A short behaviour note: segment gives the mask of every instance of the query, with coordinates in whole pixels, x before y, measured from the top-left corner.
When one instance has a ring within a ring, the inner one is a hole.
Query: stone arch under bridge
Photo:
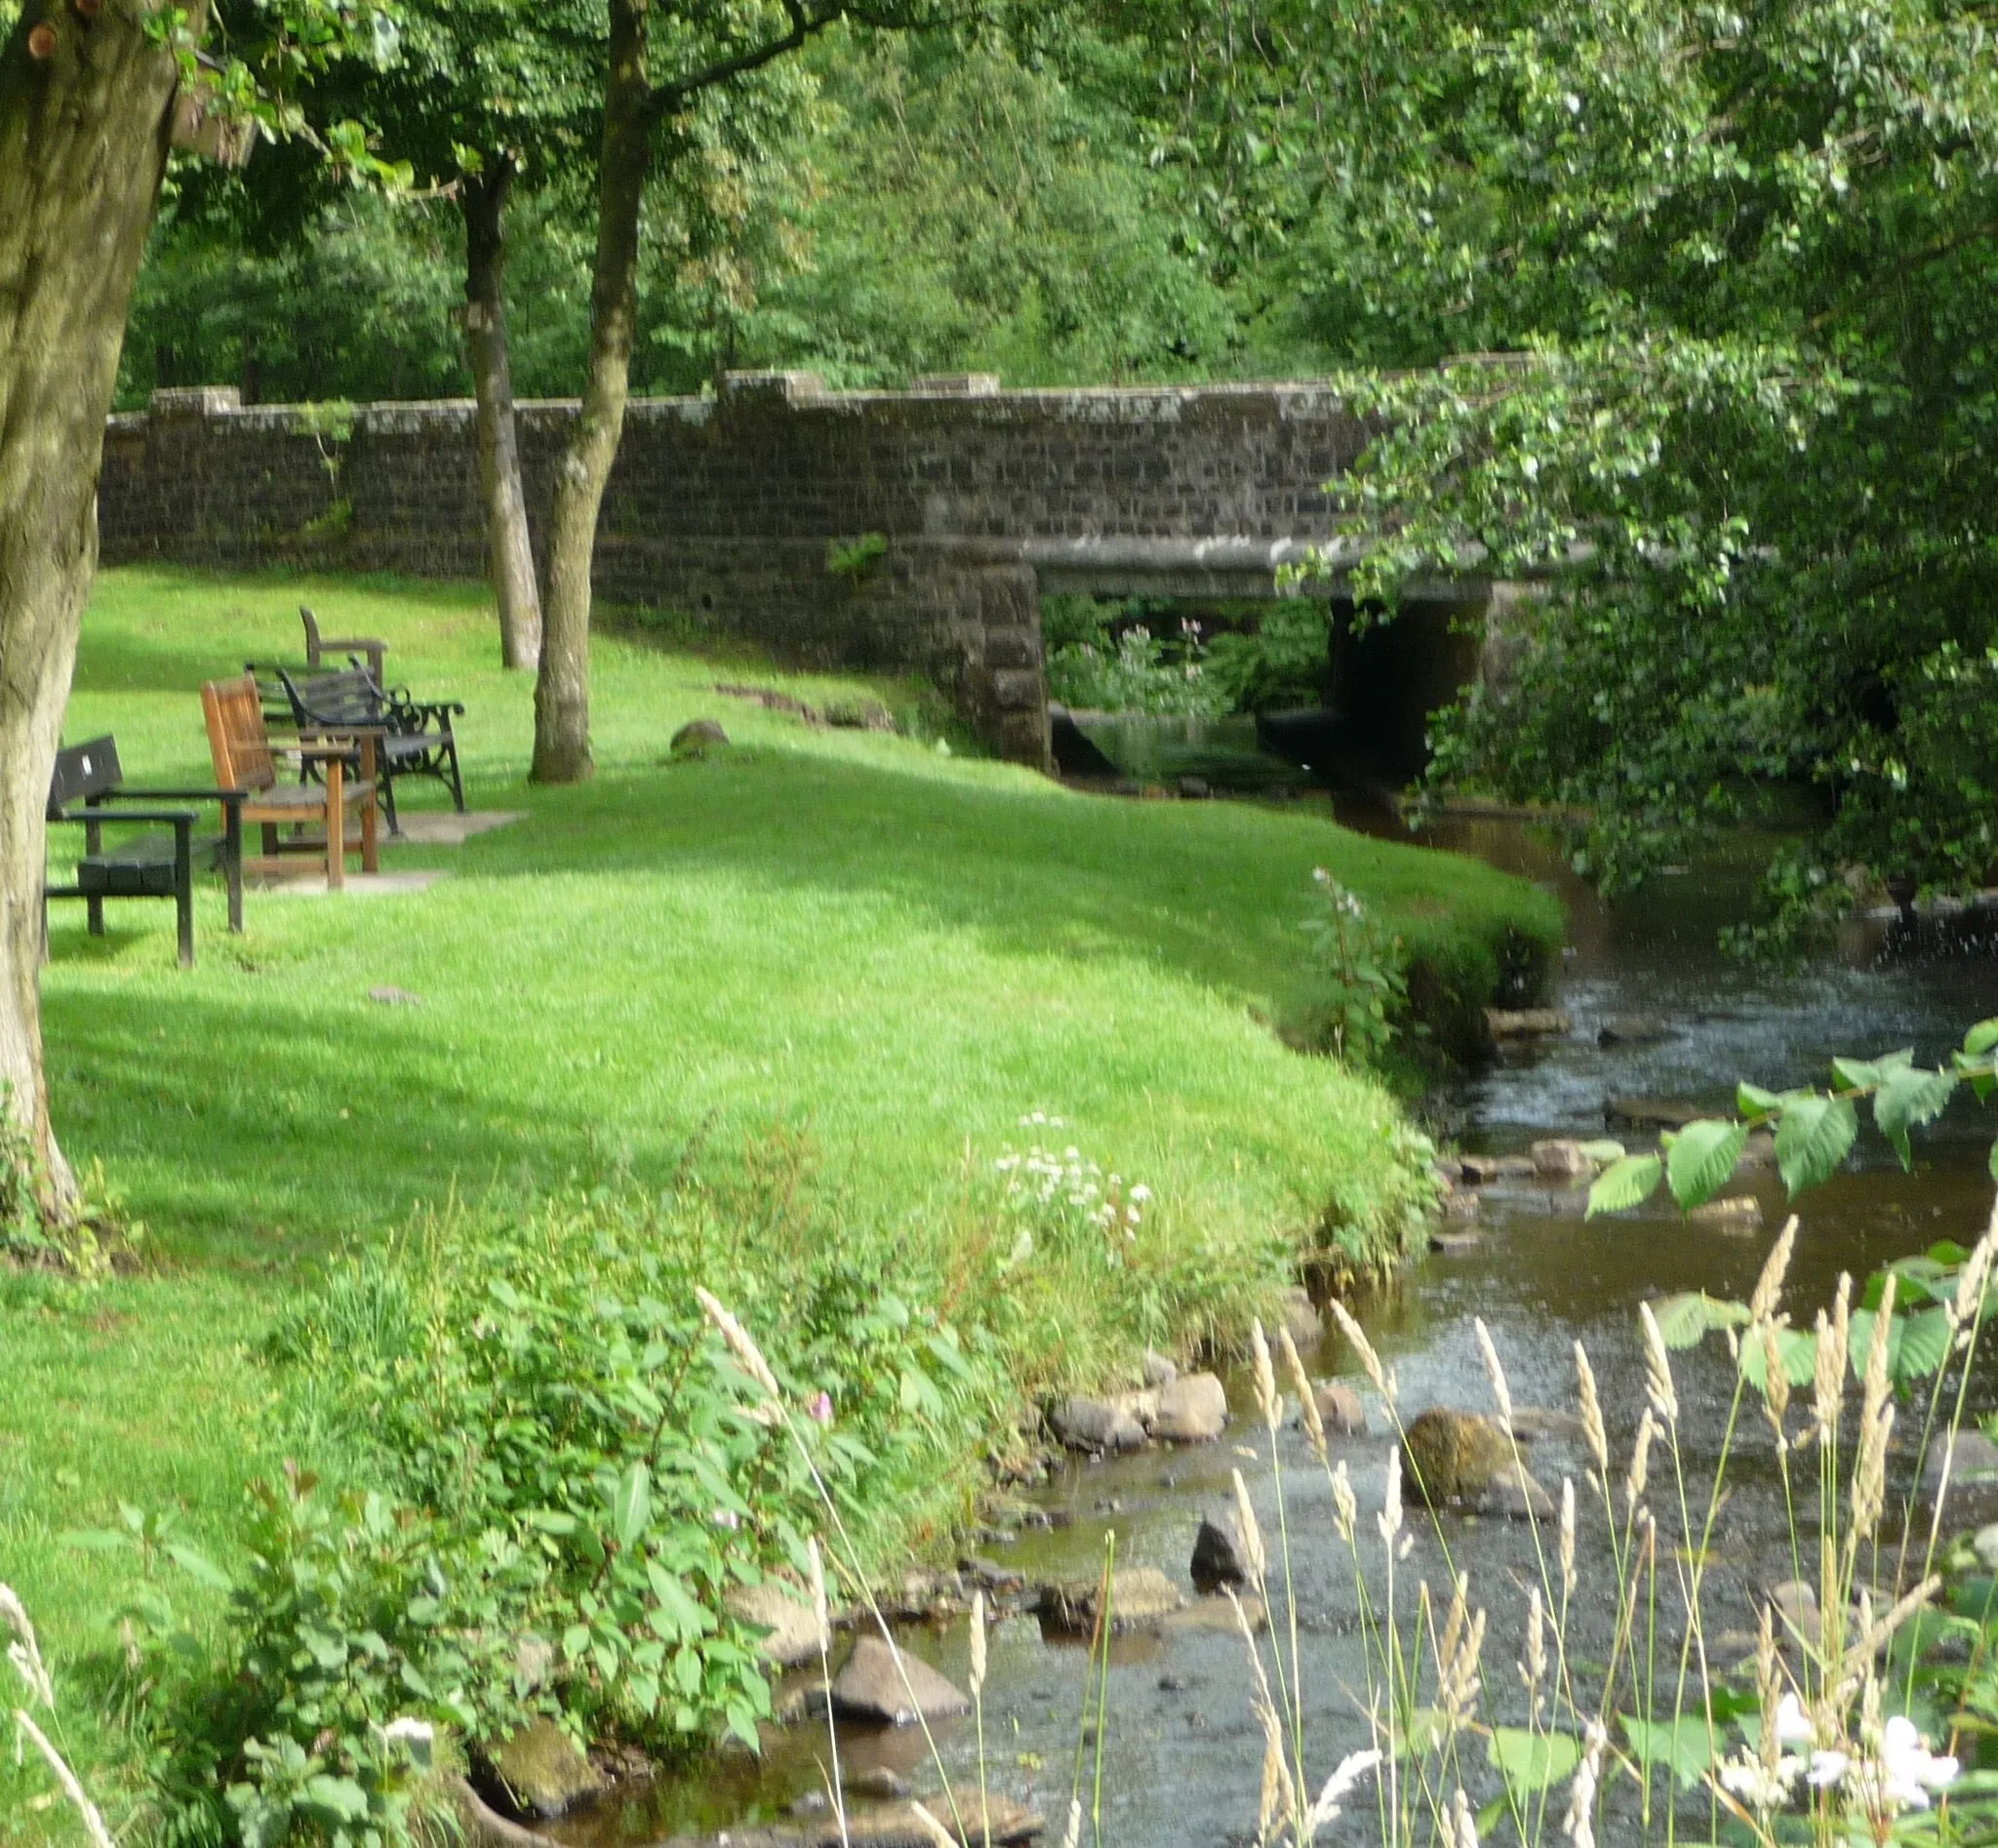
[[[1050,749],[1039,600],[1050,592],[1273,599],[1280,570],[1334,535],[1323,484],[1350,466],[1364,433],[1331,390],[1311,382],[1004,391],[982,375],[929,381],[906,392],[830,392],[811,374],[732,374],[716,398],[634,400],[600,521],[595,583],[605,598],[674,609],[804,665],[924,672],[946,690],[965,718],[1005,757],[1046,768]],[[156,391],[147,411],[110,420],[99,499],[105,561],[162,559],[227,567],[274,564],[478,579],[487,569],[472,410],[468,400],[344,407],[242,407],[232,389]],[[1475,671],[1489,586],[1467,580],[1415,597],[1385,634],[1345,644],[1335,665],[1336,696],[1359,722],[1405,733]],[[574,401],[539,401],[518,407],[532,525],[542,530]]]

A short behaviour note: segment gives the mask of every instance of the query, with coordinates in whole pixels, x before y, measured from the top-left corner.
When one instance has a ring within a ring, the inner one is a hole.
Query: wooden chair
[[[307,665],[315,672],[328,665],[323,657],[327,655],[361,655],[367,658],[369,669],[378,685],[384,684],[383,660],[387,644],[382,639],[367,637],[326,638],[321,635],[315,614],[308,606],[300,605],[300,615],[305,636]]]
[[[345,855],[358,845],[364,871],[378,871],[378,818],[375,770],[377,738],[367,733],[282,742],[276,750],[321,768],[324,783],[281,783],[255,676],[205,683],[202,698],[217,782],[224,788],[243,791],[242,820],[261,826],[264,856],[243,861],[247,870],[279,871],[282,854],[324,853],[329,889],[343,887]],[[359,843],[348,839],[347,819],[358,810]],[[315,825],[324,826],[324,840],[300,832]]]

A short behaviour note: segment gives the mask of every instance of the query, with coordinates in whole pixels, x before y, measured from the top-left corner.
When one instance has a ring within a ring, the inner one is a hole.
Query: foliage
[[[1076,709],[1208,716],[1322,702],[1329,660],[1329,613],[1320,600],[1291,599],[1250,611],[1233,605],[1194,617],[1169,601],[1142,597],[1109,600],[1074,594],[1043,598],[1043,631],[1051,692]],[[1152,624],[1173,624],[1177,634],[1156,636]]]
[[[1438,373],[1350,373],[1342,383],[1381,432],[1339,492],[1349,520],[1381,542],[1359,575],[1363,591],[1473,561],[1498,578],[1553,580],[1516,614],[1517,672],[1476,693],[1444,729],[1435,774],[1588,810],[1577,862],[1611,889],[1630,886],[1772,785],[1806,783],[1823,799],[1801,857],[1816,877],[1771,890],[1774,942],[1794,937],[1848,864],[1915,887],[1962,890],[1988,871],[1986,822],[1992,402],[1989,209],[1998,111],[1981,13],[1947,1],[1883,10],[1827,0],[1727,21],[1681,0],[1633,7],[1399,5],[1311,24],[1302,6],[1272,0],[1215,84],[1189,87],[1187,108],[1215,138],[1186,154],[1204,176],[1230,175],[1234,218],[1317,276],[1305,311],[1354,362],[1410,368],[1467,353]]]
[[[270,1345],[297,1400],[298,1433],[377,1486],[337,1493],[298,1469],[254,1489],[250,1564],[234,1590],[222,1658],[204,1673],[173,1668],[185,1635],[152,1621],[141,1672],[170,1684],[155,1735],[155,1778],[183,1833],[223,1831],[253,1848],[313,1838],[345,1848],[405,1837],[415,1765],[403,1742],[419,1723],[490,1744],[537,1711],[553,1712],[587,1739],[619,1735],[680,1750],[723,1726],[752,1747],[770,1705],[755,1633],[730,1611],[729,1592],[781,1567],[804,1571],[806,1538],[820,1522],[814,1471],[866,1533],[889,1481],[911,1485],[986,1426],[999,1382],[990,1360],[965,1353],[955,1336],[829,1245],[751,1280],[741,1268],[747,1244],[698,1195],[673,1208],[601,1194],[522,1213],[432,1224],[391,1249],[351,1260],[280,1322]],[[777,1364],[794,1381],[811,1448],[742,1407],[741,1376],[698,1310],[691,1281],[704,1261],[755,1292],[787,1334]]]
[[[1360,1065],[1379,1064],[1405,1021],[1408,991],[1405,945],[1371,915],[1362,901],[1321,866],[1312,871],[1317,907],[1302,927],[1312,944],[1313,1010],[1318,1033],[1335,1057]]]
[[[867,533],[850,542],[828,541],[826,554],[826,568],[829,574],[858,582],[869,576],[888,551],[888,540],[881,533]]]

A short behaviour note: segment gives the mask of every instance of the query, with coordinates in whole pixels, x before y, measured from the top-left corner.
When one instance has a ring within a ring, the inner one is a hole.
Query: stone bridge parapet
[[[1038,602],[1044,591],[1272,596],[1280,569],[1335,535],[1324,484],[1349,467],[1365,433],[1324,385],[1294,383],[1003,391],[975,374],[901,392],[826,392],[810,374],[732,375],[718,397],[634,401],[603,509],[596,559],[596,590],[606,599],[669,608],[807,665],[929,673],[994,747],[1017,760],[1046,765],[1049,736]],[[470,402],[242,408],[229,389],[159,391],[147,411],[111,419],[100,484],[100,526],[105,561],[167,560],[228,567],[275,564],[478,579],[487,567]],[[518,407],[532,525],[544,531],[560,449],[578,412],[574,401],[536,401]]]

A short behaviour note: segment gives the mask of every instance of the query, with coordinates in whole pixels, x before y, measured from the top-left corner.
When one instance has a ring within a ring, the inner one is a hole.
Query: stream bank
[[[1610,1099],[1637,1095],[1723,1107],[1738,1075],[1776,1089],[1820,1076],[1831,1055],[1908,1046],[1933,1063],[1978,1019],[1998,1012],[1998,964],[1976,958],[1880,961],[1878,938],[1856,932],[1839,959],[1789,977],[1722,963],[1713,941],[1747,890],[1726,865],[1661,882],[1638,904],[1608,908],[1567,877],[1551,845],[1513,822],[1446,822],[1430,838],[1559,889],[1572,919],[1557,998],[1573,1030],[1514,1046],[1436,1095],[1432,1107],[1468,1154],[1518,1155],[1542,1137],[1601,1135]],[[1425,1260],[1352,1305],[1398,1384],[1404,1420],[1430,1406],[1492,1407],[1472,1318],[1488,1324],[1521,1406],[1574,1406],[1573,1342],[1584,1343],[1602,1384],[1613,1457],[1627,1452],[1644,1395],[1637,1304],[1681,1290],[1746,1296],[1788,1207],[1773,1170],[1747,1178],[1761,1221],[1696,1224],[1658,1204],[1613,1221],[1584,1221],[1582,1188],[1518,1177],[1479,1187],[1479,1210]],[[1255,1418],[1248,1381],[1229,1378],[1233,1424],[1219,1443],[1068,1464],[1035,1496],[1037,1524],[980,1538],[980,1556],[1031,1582],[1092,1576],[1114,1533],[1118,1565],[1153,1566],[1193,1596],[1188,1566],[1201,1518],[1229,1505],[1233,1469],[1242,1469],[1266,1534],[1276,1534],[1278,1467],[1293,1541],[1306,1735],[1317,1775],[1367,1741],[1360,1614],[1348,1560],[1333,1532],[1331,1494],[1294,1423],[1273,1440]],[[1104,1840],[1207,1847],[1252,1836],[1261,1753],[1242,1642],[1226,1628],[1181,1623],[1117,1638],[1111,1649],[1103,1756]],[[1829,1298],[1842,1269],[1857,1276],[1944,1236],[1975,1238],[1989,1212],[1989,1121],[1965,1098],[1918,1140],[1912,1175],[1876,1139],[1863,1141],[1843,1172],[1807,1197],[1786,1299],[1799,1322]],[[985,1730],[992,1787],[1033,1804],[1059,1828],[1076,1767],[1085,1663],[1083,1646],[1022,1613],[992,1633]],[[744,1756],[557,1831],[574,1848],[595,1848],[783,1816],[819,1785],[823,1726],[774,1730],[761,1761]],[[1743,1438],[1709,1566],[1710,1604],[1736,1646],[1752,1630],[1757,1601],[1792,1572],[1770,1438],[1760,1429]],[[1531,1523],[1445,1513],[1439,1535],[1419,1519],[1407,1575],[1447,1584],[1443,1540],[1492,1614],[1487,1680],[1510,1679],[1537,1546]],[[1366,1400],[1371,1434],[1331,1440],[1359,1492],[1363,1533],[1380,1505],[1391,1425],[1343,1343],[1328,1335],[1303,1356],[1313,1374],[1341,1378]],[[1690,1479],[1711,1472],[1733,1382],[1732,1362],[1713,1342],[1675,1357]],[[852,1772],[883,1767],[922,1791],[929,1752],[917,1728],[843,1728],[842,1758]],[[962,1686],[969,1665],[962,1623],[906,1627],[906,1645]],[[1581,1476],[1586,1458],[1557,1419],[1531,1455],[1542,1482]],[[952,1783],[977,1780],[977,1747],[969,1720],[935,1729]],[[1584,1508],[1580,1539],[1584,1582],[1606,1562],[1603,1515]],[[1601,1650],[1600,1617],[1582,1607],[1571,1646]],[[1990,1517],[1974,1496],[1957,1506],[1953,1523]],[[1640,1015],[1658,1028],[1636,1036],[1616,1029]],[[1385,828],[1381,816],[1352,811],[1349,824]]]

